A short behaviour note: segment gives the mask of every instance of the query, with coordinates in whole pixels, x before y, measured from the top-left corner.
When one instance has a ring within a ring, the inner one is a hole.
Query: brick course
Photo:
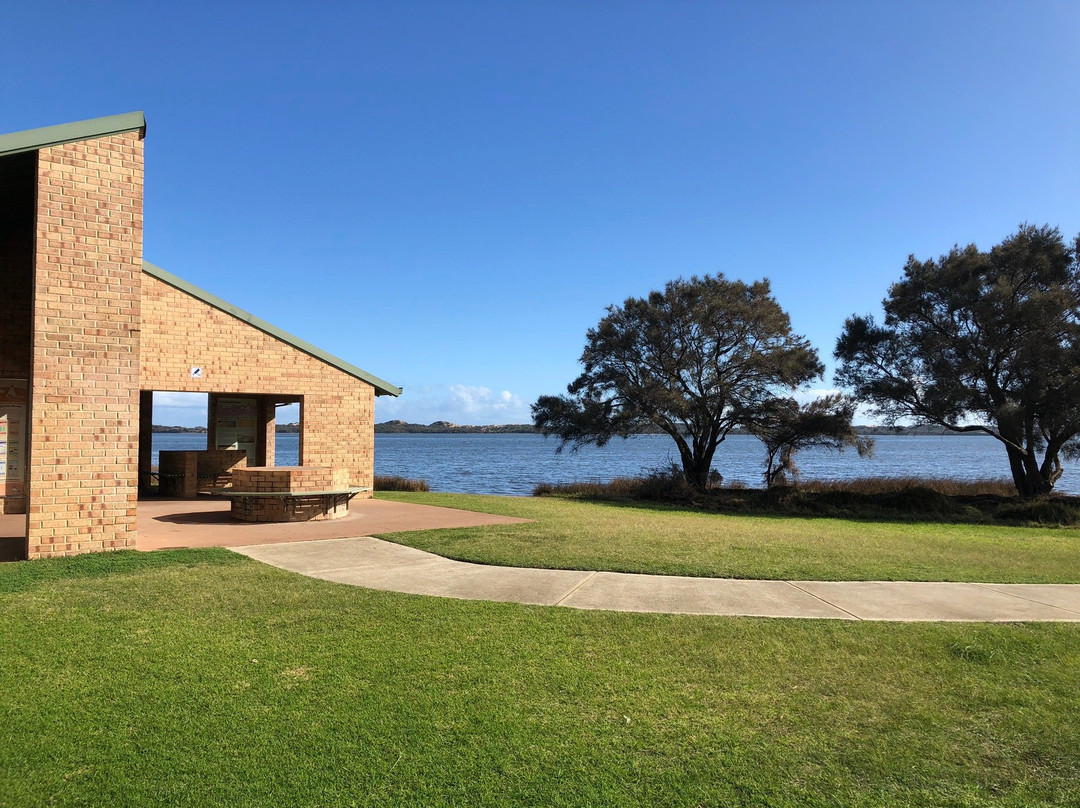
[[[28,556],[32,558],[135,546],[138,427],[140,285],[142,262],[143,145],[139,134],[132,132],[45,148],[38,151],[35,229],[32,376],[28,478],[29,503]]]

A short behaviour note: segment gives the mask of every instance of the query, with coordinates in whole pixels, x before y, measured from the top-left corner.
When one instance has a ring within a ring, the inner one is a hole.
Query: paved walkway
[[[1080,585],[952,583],[758,581],[489,566],[450,560],[427,552],[373,538],[343,538],[232,548],[237,552],[278,567],[321,579],[375,589],[456,598],[560,606],[583,609],[713,615],[903,621],[1080,621]]]

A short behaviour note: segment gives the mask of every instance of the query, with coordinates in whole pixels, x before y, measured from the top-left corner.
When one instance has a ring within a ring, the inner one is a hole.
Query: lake
[[[590,447],[575,453],[554,454],[558,442],[535,434],[379,434],[375,436],[375,474],[425,479],[434,491],[528,496],[540,482],[605,481],[622,476],[633,476],[677,462],[678,455],[673,442],[665,435],[647,435],[615,440],[602,449]],[[811,449],[796,455],[804,479],[847,479],[872,476],[947,477],[957,479],[1009,478],[1005,450],[992,437],[968,436],[877,436],[874,459],[862,459],[853,450],[840,453]],[[755,437],[740,435],[729,437],[718,450],[714,462],[726,482],[740,481],[756,487],[762,483],[763,449]],[[161,449],[205,449],[205,435],[160,433],[153,435],[154,464]],[[277,465],[289,465],[297,463],[298,434],[277,435]],[[1080,464],[1068,461],[1057,491],[1080,495]]]

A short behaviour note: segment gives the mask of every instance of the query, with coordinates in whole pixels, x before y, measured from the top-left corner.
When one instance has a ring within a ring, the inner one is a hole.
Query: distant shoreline
[[[374,433],[379,434],[538,434],[537,428],[530,424],[475,425],[460,425],[440,420],[429,424],[417,424],[400,421],[388,421],[374,425]],[[982,433],[965,433],[955,432],[936,426],[896,427],[860,425],[854,427],[857,434],[871,436],[958,436],[981,435]],[[153,425],[152,432],[156,434],[207,434],[207,428],[202,426],[192,427]],[[278,434],[299,433],[299,423],[279,424],[275,429]],[[638,434],[665,434],[658,429]],[[745,430],[735,430],[731,434],[746,434]]]
[[[208,429],[204,426],[184,427],[186,426],[153,425],[151,429],[152,433],[157,434],[206,434]],[[290,423],[276,425],[276,433],[280,434],[299,433],[299,423]]]
[[[401,421],[389,421],[374,425],[375,434],[519,434],[538,433],[537,429],[531,424],[479,425],[459,425],[443,421],[439,421],[426,425],[409,423]],[[853,428],[859,435],[878,436],[900,435],[905,436],[963,436],[983,433],[963,433],[951,431],[939,426],[890,427],[885,426],[858,425]],[[652,429],[638,434],[666,434],[658,429]],[[745,430],[736,429],[730,434],[747,434]]]

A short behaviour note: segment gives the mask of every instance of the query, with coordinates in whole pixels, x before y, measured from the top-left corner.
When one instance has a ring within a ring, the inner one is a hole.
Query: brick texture
[[[141,386],[145,390],[234,394],[301,395],[302,428],[301,465],[343,469],[347,474],[346,486],[371,487],[373,483],[374,453],[374,387],[148,274],[142,274]],[[192,366],[202,367],[202,377],[194,380],[189,372]]]
[[[237,492],[250,492],[257,496],[232,498],[231,511],[234,518],[248,522],[313,521],[340,518],[347,515],[350,495],[330,495],[325,492],[341,490],[348,487],[346,470],[317,466],[303,467],[253,467],[235,469],[233,476],[233,490]],[[301,495],[305,492],[324,492],[320,495],[307,496],[273,497],[274,493]]]
[[[30,558],[135,546],[139,379],[139,337],[142,246],[143,143],[136,132],[45,148],[38,152],[35,231],[31,417],[30,426],[28,553]]]

